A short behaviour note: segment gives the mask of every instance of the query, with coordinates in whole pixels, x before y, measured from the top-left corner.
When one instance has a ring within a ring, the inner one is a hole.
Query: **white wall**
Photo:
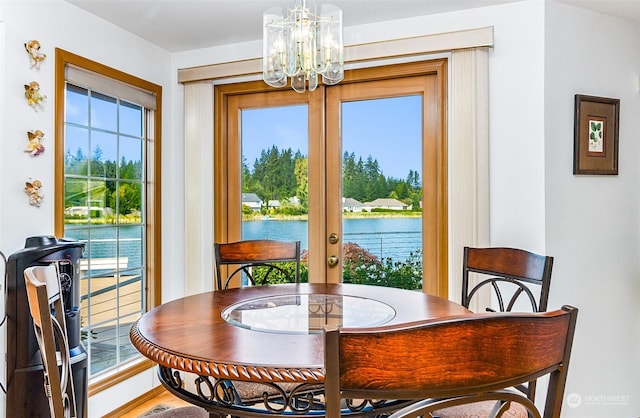
[[[35,1],[24,0],[10,1],[3,0],[0,4],[0,54],[0,110],[0,177],[2,188],[0,199],[0,250],[8,255],[22,248],[26,237],[32,235],[53,234],[53,221],[54,181],[53,177],[54,137],[54,79],[55,47],[60,48],[134,75],[163,86],[163,99],[165,114],[163,121],[163,210],[165,215],[162,219],[163,237],[163,272],[166,277],[182,277],[182,240],[182,199],[176,199],[182,192],[182,147],[179,138],[172,138],[172,104],[176,102],[171,84],[176,82],[171,67],[171,54],[61,0]],[[101,393],[89,400],[90,417],[98,417],[150,389],[158,383],[152,370],[128,384]],[[43,110],[36,112],[25,103],[23,84],[38,80],[46,97]],[[35,158],[23,152],[26,141],[26,131],[38,128],[45,132],[44,143],[45,153]],[[39,40],[47,56],[39,71],[29,67],[29,60],[22,44],[32,39]],[[40,208],[29,206],[24,189],[25,181],[30,178],[42,180],[45,197]],[[181,280],[165,280],[169,287],[168,294],[181,292]],[[5,363],[1,362],[2,371],[0,380],[5,384]],[[0,396],[3,412],[5,398]],[[1,338],[3,347],[6,338]]]
[[[637,300],[640,295],[640,141],[640,93],[638,84],[640,77],[640,24],[609,17],[557,3],[550,3],[546,13],[545,96],[546,192],[546,238],[548,252],[555,256],[550,304],[571,303],[580,309],[567,393],[575,393],[583,402],[577,407],[565,407],[563,416],[585,418],[594,417],[640,417],[640,305]],[[572,175],[574,104],[574,94],[620,98],[619,155],[619,176]]]

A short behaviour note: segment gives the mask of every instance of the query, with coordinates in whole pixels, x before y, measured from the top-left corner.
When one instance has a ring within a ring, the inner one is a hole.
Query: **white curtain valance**
[[[72,65],[67,65],[65,69],[65,80],[70,83],[75,85],[111,95],[142,106],[148,109],[156,110],[156,94],[147,91],[118,80]]]
[[[416,55],[453,51],[473,48],[493,46],[493,26],[475,29],[428,35],[362,44],[346,46],[344,50],[344,58],[345,64],[371,61]],[[256,58],[239,61],[227,62],[183,69],[178,69],[178,82],[184,83],[207,80],[215,80],[232,77],[255,75],[262,73],[262,58]]]

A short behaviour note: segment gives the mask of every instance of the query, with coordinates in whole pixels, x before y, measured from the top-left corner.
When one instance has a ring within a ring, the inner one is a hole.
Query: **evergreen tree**
[[[276,146],[272,146],[270,149],[262,151],[260,156],[254,163],[254,170],[249,181],[253,188],[252,192],[256,193],[264,200],[269,200],[274,199],[285,200],[295,195],[298,187],[295,169],[295,160],[303,157],[299,151],[294,154],[290,148],[280,152]]]
[[[418,171],[410,170],[408,175],[407,178],[407,183],[409,187],[413,190],[421,189],[422,185],[421,187],[420,175]]]
[[[400,180],[395,188],[395,192],[398,200],[401,200],[409,198],[409,187],[406,182]]]
[[[295,175],[297,184],[296,195],[302,207],[305,211],[308,209],[308,159],[300,156],[295,161]]]
[[[244,158],[242,164],[242,193],[255,193],[264,201],[278,199],[283,204],[290,198],[296,196],[305,211],[308,203],[308,159],[298,151],[294,153],[290,148],[280,151],[275,145],[270,148],[262,150],[260,155],[254,162],[252,172],[248,167]],[[421,195],[421,184],[419,172],[411,168],[405,180],[385,176],[380,167],[379,162],[370,155],[363,161],[362,157],[356,157],[354,152],[344,151],[342,165],[342,195],[347,198],[352,198],[362,202],[372,201],[376,199],[389,197],[397,199],[418,208]]]
[[[250,171],[246,161],[246,158],[243,154],[241,165],[241,172],[242,180],[241,178],[242,186],[242,193],[250,193],[255,189],[255,185],[253,181],[253,178]]]

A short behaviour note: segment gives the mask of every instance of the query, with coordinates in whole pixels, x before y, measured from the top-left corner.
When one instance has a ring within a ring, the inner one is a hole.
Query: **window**
[[[160,146],[159,126],[161,87],[58,49],[56,55],[56,200],[55,205],[56,235],[85,242],[85,250],[80,264],[81,290],[81,336],[88,354],[89,373],[92,378],[118,368],[139,355],[129,342],[129,328],[146,309],[159,303],[160,275],[159,260],[160,250],[159,209],[160,175],[158,163]]]

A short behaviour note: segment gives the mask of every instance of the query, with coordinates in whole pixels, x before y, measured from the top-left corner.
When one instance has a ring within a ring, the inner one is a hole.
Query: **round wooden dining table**
[[[368,285],[304,283],[246,287],[201,293],[165,303],[144,314],[131,328],[130,337],[133,345],[139,352],[159,365],[159,377],[164,386],[174,394],[209,411],[211,417],[280,415],[303,414],[324,416],[311,397],[313,392],[317,393],[324,380],[324,350],[323,329],[329,327],[368,328],[468,314],[468,309],[446,299],[414,291]],[[256,406],[256,399],[249,402],[239,396],[233,385],[264,385],[261,405]],[[193,382],[186,382],[187,376],[193,376]]]

